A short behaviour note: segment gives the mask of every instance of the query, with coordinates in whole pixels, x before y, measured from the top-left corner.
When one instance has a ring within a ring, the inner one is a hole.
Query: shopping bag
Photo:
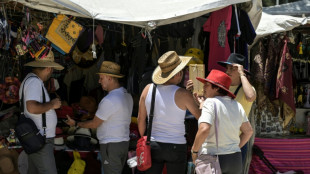
[[[199,155],[195,162],[196,164],[195,170],[196,174],[219,174],[223,173],[221,171],[220,164],[218,158],[218,156],[216,155],[202,154],[204,155]]]
[[[151,159],[151,151],[150,142],[147,142],[147,136],[142,136],[137,142],[136,155],[137,153],[137,166],[138,170],[143,171],[145,171],[150,168],[152,164]]]
[[[74,160],[68,171],[68,174],[83,174],[85,169],[86,165],[85,161],[80,158],[80,155],[78,151],[73,151]]]

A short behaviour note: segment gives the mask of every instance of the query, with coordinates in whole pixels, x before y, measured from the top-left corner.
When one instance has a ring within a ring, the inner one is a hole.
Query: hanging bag
[[[195,170],[196,174],[219,174],[223,173],[221,171],[218,155],[202,154],[201,156],[200,154],[195,162],[196,164]],[[216,141],[217,151],[218,149],[218,124],[217,111],[216,104],[214,104],[215,110],[215,129]]]
[[[85,169],[86,165],[85,161],[81,159],[80,154],[78,151],[73,151],[74,160],[71,166],[68,171],[68,174],[83,174]]]
[[[137,158],[137,166],[138,170],[143,171],[145,171],[150,168],[152,164],[151,157],[151,152],[150,139],[151,135],[152,123],[154,115],[153,116],[154,111],[154,107],[156,90],[156,85],[154,84],[152,93],[151,108],[149,118],[149,124],[147,132],[147,136],[144,136],[140,138],[137,142],[136,150]]]
[[[27,79],[31,77],[34,77],[39,78],[35,76],[29,76],[25,81],[23,85],[22,92],[22,96],[20,101],[21,111],[18,121],[15,128],[16,135],[20,143],[27,154],[31,154],[36,152],[40,150],[45,144],[46,132],[46,115],[44,112],[42,115],[42,126],[44,131],[44,135],[42,135],[32,119],[28,118],[24,115],[24,85]],[[45,96],[43,86],[42,87],[43,103],[45,103]]]

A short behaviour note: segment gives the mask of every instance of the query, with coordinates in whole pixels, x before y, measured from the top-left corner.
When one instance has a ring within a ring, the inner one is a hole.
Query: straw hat
[[[0,174],[19,174],[18,169],[18,152],[17,152],[14,150],[10,150],[4,147],[0,149]]]
[[[121,74],[120,73],[120,65],[119,65],[116,63],[109,61],[103,61],[100,68],[99,73],[96,74],[104,74],[114,77],[118,78],[122,78],[125,76]]]
[[[196,77],[196,79],[203,83],[208,82],[213,84],[226,91],[227,91],[227,95],[233,98],[235,98],[235,95],[229,91],[230,83],[231,85],[231,78],[225,73],[221,71],[217,70],[211,70],[211,71],[208,76],[204,79],[202,78]]]
[[[57,70],[63,70],[64,68],[64,67],[54,61],[54,55],[52,51],[50,50],[47,56],[42,58],[35,58],[35,61],[32,61],[25,64],[24,66],[37,67],[52,67]]]
[[[222,61],[216,62],[220,65],[224,67],[226,67],[226,65],[239,64],[243,66],[243,67],[247,67],[245,65],[246,62],[245,61],[246,58],[242,55],[237,53],[231,53],[227,60],[228,61]],[[244,72],[249,75],[251,75],[251,74],[248,70],[244,69]]]
[[[169,51],[164,54],[158,59],[158,65],[156,69],[154,71],[152,77],[152,81],[156,84],[163,84],[173,77],[176,74],[184,68],[191,59],[193,57],[183,56],[178,56],[176,52],[174,51]]]

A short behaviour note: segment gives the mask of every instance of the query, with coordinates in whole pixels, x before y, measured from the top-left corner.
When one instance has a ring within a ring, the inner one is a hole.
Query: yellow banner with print
[[[83,26],[70,19],[65,15],[61,14],[54,18],[54,19],[46,35],[46,38],[66,53],[70,53],[77,40],[80,35],[84,30]]]

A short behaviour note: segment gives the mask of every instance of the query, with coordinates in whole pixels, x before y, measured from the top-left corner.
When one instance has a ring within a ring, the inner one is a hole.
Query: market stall
[[[214,53],[210,53],[209,35],[212,28],[203,27],[207,20],[214,19],[215,22],[218,16],[225,14],[223,18],[229,16],[226,21],[233,27],[221,30],[225,33],[229,31],[232,45],[226,46],[227,53],[236,52],[243,54],[250,59],[248,69],[253,70],[257,65],[253,64],[253,57],[248,55],[247,47],[253,43],[258,43],[258,38],[275,33],[290,30],[301,24],[305,24],[306,18],[290,18],[286,16],[282,16],[283,21],[278,18],[261,13],[261,1],[256,1],[245,3],[247,0],[224,1],[216,0],[206,2],[198,0],[194,1],[184,1],[180,4],[173,1],[159,1],[155,3],[151,1],[120,1],[116,4],[109,1],[94,1],[90,3],[86,1],[64,0],[27,0],[19,1],[3,3],[0,11],[2,16],[0,24],[1,44],[0,54],[1,58],[0,78],[1,102],[0,112],[1,120],[1,136],[13,136],[9,139],[11,147],[15,149],[14,131],[9,129],[14,127],[17,119],[18,107],[18,97],[16,93],[20,86],[20,82],[30,70],[22,66],[37,57],[44,57],[48,50],[53,49],[55,61],[65,66],[65,70],[54,72],[51,80],[46,83],[46,87],[49,91],[50,96],[60,96],[62,100],[66,102],[61,109],[57,110],[58,122],[58,132],[55,143],[57,151],[66,151],[70,153],[72,159],[72,149],[78,149],[81,153],[82,158],[86,158],[89,151],[98,152],[98,145],[94,130],[79,132],[90,139],[87,145],[82,147],[74,143],[74,131],[62,122],[69,115],[80,121],[93,118],[99,102],[106,93],[102,91],[98,83],[98,76],[93,75],[98,71],[102,61],[107,60],[115,61],[123,67],[121,71],[127,76],[122,82],[134,99],[134,106],[130,134],[131,142],[129,150],[134,151],[136,141],[139,137],[136,124],[139,96],[145,85],[151,82],[151,75],[154,68],[157,64],[158,57],[169,50],[174,50],[180,55],[184,55],[192,47],[201,49],[205,56],[201,56],[208,71],[213,68],[212,64],[218,60],[213,59]],[[70,35],[70,42],[64,39],[56,31],[58,27],[65,27],[68,21],[78,26],[77,36]],[[189,128],[187,139],[190,150],[196,131],[196,120],[191,117],[189,112],[186,121],[186,127]],[[254,118],[260,111],[253,109],[251,123],[256,124]],[[57,158],[67,157],[64,152]],[[245,33],[251,33],[250,37],[245,37]],[[223,61],[227,55],[220,55]],[[262,99],[258,97],[257,106]],[[240,19],[240,28],[236,20]],[[292,117],[288,117],[286,125]],[[263,23],[258,23],[262,17]],[[89,159],[94,160],[94,155]],[[259,92],[259,86],[255,86]],[[127,165],[127,171],[131,172]],[[270,28],[261,27],[265,25]],[[238,40],[237,44],[233,39]],[[233,48],[238,48],[232,52]],[[252,80],[258,78],[254,76]]]
[[[309,136],[307,132],[309,128],[307,118],[308,109],[307,98],[308,94],[305,91],[309,80],[308,76],[309,40],[309,19],[305,17],[301,18],[283,15],[270,15],[263,12],[261,22],[256,30],[257,36],[253,45],[251,45],[251,71],[254,72],[256,80],[252,82],[258,93],[255,106],[252,108],[256,130],[256,137],[252,143],[261,149],[262,153],[253,150],[249,173],[271,173],[275,171],[284,172],[291,171],[309,173],[308,164],[308,159],[303,156],[308,152],[307,143]],[[265,161],[269,160],[270,164]]]

